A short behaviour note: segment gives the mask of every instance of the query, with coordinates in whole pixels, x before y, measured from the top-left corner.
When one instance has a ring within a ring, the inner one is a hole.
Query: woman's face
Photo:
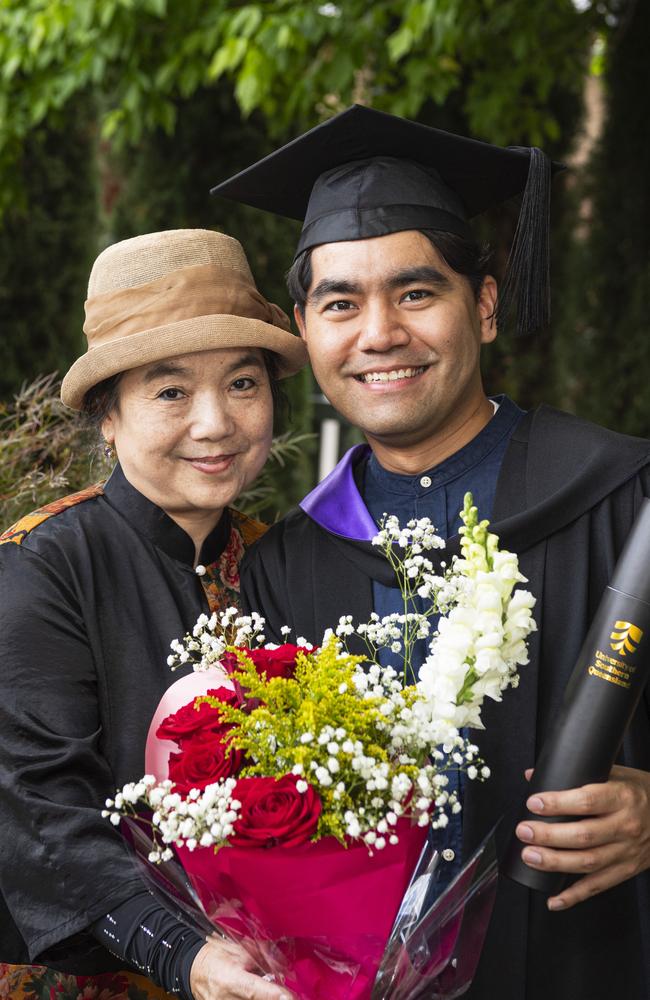
[[[225,348],[175,356],[124,372],[118,384],[118,405],[101,425],[105,439],[114,447],[128,482],[185,528],[218,520],[221,513],[260,472],[271,446],[273,408],[270,381],[261,351],[256,348]]]

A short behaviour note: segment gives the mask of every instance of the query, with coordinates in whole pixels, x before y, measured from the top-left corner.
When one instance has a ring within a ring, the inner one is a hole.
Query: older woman
[[[85,328],[89,348],[63,379],[62,401],[92,417],[119,461],[109,481],[60,500],[22,519],[1,538],[0,675],[0,889],[8,913],[0,913],[0,962],[0,987],[4,995],[123,996],[154,992],[153,983],[122,973],[116,978],[95,975],[134,966],[168,989],[203,1000],[251,997],[278,1000],[284,991],[255,974],[237,948],[196,935],[154,901],[127,864],[119,837],[99,814],[107,794],[142,773],[147,726],[159,699],[173,679],[166,664],[170,640],[186,633],[201,612],[236,602],[238,560],[263,528],[229,507],[262,468],[271,442],[273,384],[303,366],[306,356],[285,315],[257,291],[240,244],[225,235],[201,230],[180,230],[141,236],[112,246],[101,254],[91,271]]]

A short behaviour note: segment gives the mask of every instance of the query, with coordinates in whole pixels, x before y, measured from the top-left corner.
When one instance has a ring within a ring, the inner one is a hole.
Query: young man
[[[650,494],[650,443],[612,433],[545,406],[525,414],[507,398],[487,398],[479,369],[480,348],[496,336],[496,320],[516,297],[519,326],[528,329],[545,322],[550,165],[538,150],[501,150],[363,108],[354,108],[310,132],[216,189],[216,193],[306,221],[288,283],[296,303],[295,315],[321,389],[339,411],[364,431],[368,444],[348,452],[334,472],[262,539],[242,572],[244,601],[267,616],[271,634],[285,624],[315,642],[346,613],[364,622],[373,608],[382,615],[399,607],[392,571],[369,543],[382,513],[430,517],[455,551],[463,494],[471,489],[481,516],[490,518],[503,546],[516,552],[537,601],[538,632],[531,644],[531,663],[521,670],[521,686],[484,712],[486,728],[476,739],[493,773],[488,783],[464,787],[462,823],[451,824],[439,848],[449,866],[466,856],[524,790],[524,770],[532,766],[557,709],[591,619],[643,497]],[[578,876],[571,886],[549,900],[502,877],[484,952],[469,997],[473,1000],[604,1000],[615,995],[635,1000],[650,996],[650,916],[650,713],[647,699],[640,706],[608,783],[533,797],[527,804],[535,815],[571,817],[563,824],[532,822],[516,826],[525,862],[532,868]],[[465,219],[526,187],[503,302]]]

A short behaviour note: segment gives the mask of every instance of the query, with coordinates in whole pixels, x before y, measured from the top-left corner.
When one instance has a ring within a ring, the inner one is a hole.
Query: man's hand
[[[537,793],[528,799],[526,805],[530,812],[546,816],[575,816],[577,820],[557,823],[523,821],[516,828],[516,836],[527,845],[522,852],[522,858],[531,868],[543,871],[582,874],[582,878],[546,903],[550,910],[566,909],[632,877],[650,866],[650,773],[625,767],[613,766],[608,782],[559,792]]]
[[[295,1000],[294,995],[284,988],[267,981],[260,975],[255,973],[256,964],[244,949],[235,943],[215,937],[209,939],[195,957],[190,974],[190,986],[195,1000]]]

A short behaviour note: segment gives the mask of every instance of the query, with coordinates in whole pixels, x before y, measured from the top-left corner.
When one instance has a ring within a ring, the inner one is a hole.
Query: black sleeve
[[[190,985],[190,972],[194,959],[205,943],[205,937],[181,923],[176,917],[157,901],[147,889],[143,889],[124,902],[114,907],[91,927],[91,932],[101,944],[119,958],[125,961],[170,993],[178,993],[185,1000],[192,1000]]]
[[[25,942],[32,961],[55,944],[85,929],[115,904],[129,898],[142,884],[115,829],[100,815],[107,796],[113,796],[116,785],[109,763],[102,753],[104,721],[99,710],[98,679],[73,574],[61,552],[59,560],[47,560],[27,547],[10,542],[0,546],[0,809],[2,833],[0,837],[0,892]]]

